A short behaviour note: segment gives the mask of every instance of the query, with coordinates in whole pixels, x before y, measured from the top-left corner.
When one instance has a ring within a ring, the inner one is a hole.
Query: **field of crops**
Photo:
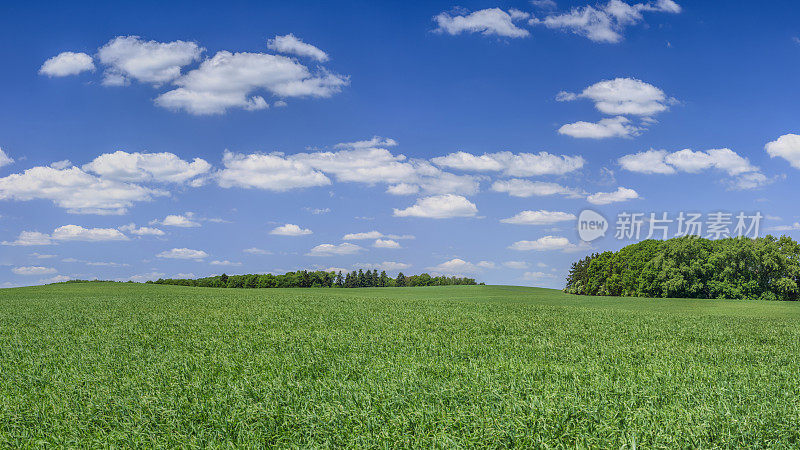
[[[432,288],[242,290],[145,285],[89,283],[0,290],[0,448],[49,444],[72,446],[306,446],[411,447],[529,446],[678,447],[798,446],[800,438],[800,303],[786,302],[631,299],[569,296],[553,290],[494,286],[463,286]]]

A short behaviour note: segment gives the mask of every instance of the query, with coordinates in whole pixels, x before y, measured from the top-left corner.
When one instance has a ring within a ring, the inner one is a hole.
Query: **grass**
[[[245,290],[91,283],[0,290],[0,447],[69,446],[180,447],[419,447],[527,446],[550,447],[797,447],[800,443],[800,303],[576,297],[545,289],[492,286],[426,288]]]

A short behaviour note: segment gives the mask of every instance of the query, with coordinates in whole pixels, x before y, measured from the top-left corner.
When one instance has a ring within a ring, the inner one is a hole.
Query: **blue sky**
[[[800,167],[797,78],[800,73],[800,6],[791,1],[715,3],[660,0],[613,2],[253,2],[127,2],[68,5],[36,4],[0,5],[0,90],[0,242],[0,286],[17,286],[75,278],[137,280],[191,274],[282,272],[304,268],[366,268],[467,275],[489,283],[561,287],[570,262],[587,253],[626,246],[611,234],[590,243],[580,242],[574,217],[589,207],[613,222],[619,212],[761,212],[763,233],[798,235],[795,176]]]

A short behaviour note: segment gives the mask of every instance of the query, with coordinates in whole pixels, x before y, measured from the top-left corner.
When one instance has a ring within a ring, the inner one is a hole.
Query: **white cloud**
[[[577,189],[563,186],[556,183],[548,182],[532,181],[520,179],[512,179],[508,180],[499,180],[493,183],[491,189],[496,192],[503,192],[507,193],[511,196],[525,198],[533,196],[541,196],[562,195],[571,198],[581,198],[584,196],[583,192]]]
[[[537,154],[529,153],[514,154],[510,152],[504,152],[476,155],[460,151],[441,157],[437,157],[430,160],[435,164],[442,167],[467,171],[502,171],[505,175],[522,177],[546,175],[562,175],[582,168],[586,161],[580,156],[555,155],[545,152],[541,152]]]
[[[9,156],[0,148],[0,167],[2,167],[13,163],[15,159],[13,159]]]
[[[50,58],[45,61],[39,70],[39,74],[51,77],[61,77],[65,76],[76,75],[85,71],[94,71],[95,67],[91,56],[85,53],[79,53],[67,51]]]
[[[55,169],[62,170],[70,167],[74,165],[72,163],[70,160],[67,159],[54,162],[50,164],[50,167]]]
[[[519,213],[512,217],[499,220],[503,223],[525,225],[549,225],[561,222],[576,220],[576,215],[564,212],[539,210],[537,211],[526,210]]]
[[[382,138],[375,138],[371,141],[342,144],[354,148],[349,150],[300,153],[289,155],[281,153],[243,155],[226,152],[223,158],[225,168],[215,175],[221,187],[234,187],[257,188],[278,191],[332,184],[328,175],[335,177],[337,181],[361,183],[372,185],[380,183],[393,184],[387,191],[393,194],[410,194],[422,190],[430,194],[443,194],[448,193],[470,195],[479,192],[478,178],[467,175],[457,175],[445,172],[423,160],[409,160],[403,155],[395,155],[384,148],[364,147]]]
[[[181,68],[199,59],[204,49],[193,42],[178,41],[168,42],[146,41],[137,36],[118,36],[110,41],[98,50],[98,60],[107,67],[103,84],[108,85],[128,85],[132,79],[145,83],[160,85],[178,78],[181,74]]]
[[[394,209],[394,216],[401,217],[419,217],[439,219],[459,217],[473,217],[477,214],[478,210],[475,204],[466,199],[465,197],[451,194],[419,198],[414,205],[404,209]]]
[[[40,283],[45,284],[59,283],[71,280],[72,278],[68,276],[62,275],[57,275],[52,277],[39,280]]]
[[[639,135],[643,129],[635,126],[631,124],[630,120],[621,116],[611,118],[604,118],[595,123],[593,122],[580,121],[563,125],[558,129],[558,133],[576,138],[601,139],[616,137],[621,137],[626,138]]]
[[[313,233],[310,229],[305,229],[297,225],[293,224],[284,224],[286,225],[279,226],[270,231],[270,234],[274,235],[287,236],[296,236],[309,235]]]
[[[284,158],[282,153],[262,154],[236,154],[226,151],[223,156],[224,169],[217,173],[217,180],[220,186],[224,188],[236,187],[247,188],[255,188],[281,192],[293,189],[309,187],[331,185],[330,179],[321,172],[314,169],[304,163]]]
[[[244,249],[243,252],[255,255],[269,255],[273,253],[269,251],[255,247],[251,247],[253,248]]]
[[[527,280],[533,280],[546,279],[555,278],[554,274],[547,273],[539,271],[535,271],[537,272],[526,272],[523,274],[523,278]]]
[[[516,26],[514,22],[528,18],[527,14],[516,10],[504,11],[498,8],[489,8],[466,14],[450,13],[444,12],[437,15],[434,19],[438,26],[435,31],[452,35],[464,33],[480,33],[484,35],[493,35],[514,38],[526,37],[530,34],[528,30]]]
[[[290,34],[282,36],[278,36],[268,41],[268,48],[277,52],[287,54],[292,54],[303,57],[308,57],[320,62],[325,62],[329,60],[329,56],[322,50],[310,44],[304,42],[290,33]]]
[[[395,185],[389,186],[386,191],[388,194],[397,195],[410,195],[417,194],[420,189],[418,185],[416,185],[405,183],[400,183]]]
[[[389,138],[385,138],[378,136],[373,136],[372,138],[365,140],[335,144],[335,148],[340,149],[363,149],[379,147],[380,148],[397,146],[398,144],[396,140]]]
[[[779,232],[792,231],[796,231],[800,230],[800,222],[796,222],[790,225],[783,225],[775,226],[767,228],[768,231],[775,231]]]
[[[32,246],[51,245],[52,241],[49,235],[44,233],[33,231],[22,231],[15,241],[3,241],[1,245],[14,246]]]
[[[174,248],[168,251],[164,251],[156,255],[158,258],[176,259],[199,260],[208,257],[208,255],[205,251],[186,248]]]
[[[35,252],[30,254],[30,256],[35,258],[38,259],[49,259],[57,257],[57,255],[49,254],[41,254],[37,252]]]
[[[616,78],[611,80],[603,80],[588,87],[579,94],[564,92],[559,93],[556,100],[563,101],[571,101],[582,98],[592,100],[597,110],[605,114],[614,116],[627,115],[650,117],[658,113],[666,111],[675,100],[667,97],[663,90],[650,84],[634,78]]]
[[[120,230],[134,235],[141,236],[149,235],[156,236],[162,236],[166,233],[158,228],[148,227],[137,227],[134,223],[130,223],[130,224],[118,227]]]
[[[140,283],[148,281],[152,281],[163,277],[165,274],[161,272],[149,272],[151,273],[146,273],[134,275],[126,279],[119,281],[131,281],[135,282]],[[188,278],[194,278],[193,274],[188,274],[192,277],[185,277]],[[175,278],[183,278],[176,275]],[[178,275],[183,275],[182,273]]]
[[[353,265],[356,267],[370,270],[393,271],[405,270],[412,266],[409,264],[398,262],[384,261],[384,262],[375,264],[365,263],[360,263]]]
[[[314,247],[307,254],[307,256],[324,256],[347,255],[355,254],[363,250],[363,247],[349,243],[336,244],[321,244]]]
[[[113,153],[102,154],[89,163],[82,167],[85,171],[94,173],[105,179],[127,182],[141,182],[184,183],[195,177],[206,173],[211,169],[211,165],[203,159],[196,158],[190,163],[171,153],[129,153],[122,151],[117,151]]]
[[[76,225],[65,225],[55,229],[50,237],[57,241],[84,241],[89,242],[112,241],[124,241],[130,239],[118,230],[113,228],[86,228]]]
[[[188,212],[183,215],[175,214],[167,215],[164,219],[160,220],[154,220],[149,223],[152,225],[159,224],[164,226],[168,226],[186,228],[200,227],[202,225],[194,219],[194,213]]]
[[[232,108],[251,110],[263,109],[268,107],[266,100],[255,92],[264,90],[278,97],[308,97],[327,98],[341,91],[343,87],[349,84],[349,78],[320,69],[314,73],[294,59],[286,56],[258,53],[233,53],[226,51],[219,51],[214,57],[204,60],[198,68],[190,71],[173,82],[178,87],[157,97],[155,101],[157,105],[173,110],[184,110],[192,114],[200,115],[221,114]]]
[[[507,261],[503,263],[503,266],[513,269],[525,269],[529,267],[529,263],[522,261]]]
[[[664,150],[652,150],[634,154],[626,155],[618,159],[619,164],[626,170],[640,173],[655,174],[672,174],[676,173],[675,168],[665,163],[665,158],[668,153]]]
[[[378,248],[397,249],[402,248],[400,244],[397,241],[389,239],[378,239],[374,242],[373,247]]]
[[[438,273],[448,275],[452,275],[473,274],[482,272],[484,268],[495,268],[495,264],[488,261],[481,261],[476,264],[457,258],[455,258],[432,267],[427,268],[435,273]]]
[[[237,262],[233,262],[226,260],[214,260],[209,263],[210,265],[219,266],[241,266],[242,264],[243,263]]]
[[[18,174],[13,174],[0,179],[0,200],[13,200],[26,201],[38,199],[52,200],[57,206],[67,209],[69,213],[88,214],[123,214],[136,202],[151,201],[154,197],[170,195],[165,191],[152,189],[134,184],[104,179],[88,173],[76,167],[61,170],[50,167],[35,167]]]
[[[605,205],[639,198],[638,194],[635,190],[622,187],[618,187],[617,191],[611,192],[600,192],[587,196],[587,202],[597,205]]]
[[[349,233],[344,235],[342,239],[345,240],[357,240],[376,239],[384,237],[384,234],[378,231],[372,230],[374,231],[355,233]]]
[[[721,149],[713,149],[703,152],[686,149],[665,155],[665,162],[670,165],[681,171],[692,173],[697,173],[705,169],[714,168],[727,172],[731,176],[739,175],[744,173],[757,171],[758,168],[750,164],[749,160],[739,155],[735,152],[726,148]]]
[[[625,170],[639,173],[654,174],[698,173],[705,170],[714,169],[722,171],[733,178],[726,183],[733,189],[752,189],[763,186],[771,182],[766,176],[759,172],[759,168],[752,165],[748,159],[727,148],[702,151],[694,151],[690,149],[686,149],[670,153],[664,150],[651,150],[623,156],[618,161]]]
[[[570,243],[568,239],[563,237],[550,236],[546,236],[533,241],[524,240],[513,243],[509,248],[514,250],[523,251],[541,251],[564,250],[569,250],[575,248],[575,244]]]
[[[541,24],[552,29],[559,29],[577,34],[596,42],[611,43],[617,43],[623,40],[623,32],[626,27],[638,24],[644,20],[642,12],[656,12],[677,13],[681,12],[681,7],[672,0],[660,0],[630,5],[620,0],[611,0],[604,5],[576,7],[565,13],[558,13],[550,15],[541,20],[536,18],[530,20],[530,24]]]
[[[773,141],[766,144],[765,149],[771,158],[779,157],[784,159],[789,162],[792,167],[800,169],[800,135],[794,134],[786,134]],[[0,167],[2,164],[2,152],[0,152]]]
[[[17,275],[24,275],[28,276],[33,275],[47,275],[56,273],[58,271],[54,268],[45,267],[39,266],[24,266],[20,267],[16,267],[12,268],[12,272]]]

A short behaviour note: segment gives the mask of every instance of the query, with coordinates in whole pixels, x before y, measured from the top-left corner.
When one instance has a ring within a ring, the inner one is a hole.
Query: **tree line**
[[[429,286],[466,285],[477,285],[476,279],[463,277],[432,276],[426,273],[417,275],[405,276],[401,271],[395,278],[389,277],[384,270],[379,274],[377,270],[365,270],[361,269],[343,275],[342,272],[312,271],[301,270],[280,275],[266,274],[222,275],[193,279],[161,279],[146,282],[153,284],[177,285],[199,287],[236,288],[304,288],[309,287],[348,288],[371,287],[406,287]]]
[[[627,246],[616,252],[595,253],[572,264],[566,282],[565,292],[581,295],[724,299],[798,300],[800,279],[800,245],[789,237],[733,238],[713,240],[690,236],[664,240],[647,240]]]

